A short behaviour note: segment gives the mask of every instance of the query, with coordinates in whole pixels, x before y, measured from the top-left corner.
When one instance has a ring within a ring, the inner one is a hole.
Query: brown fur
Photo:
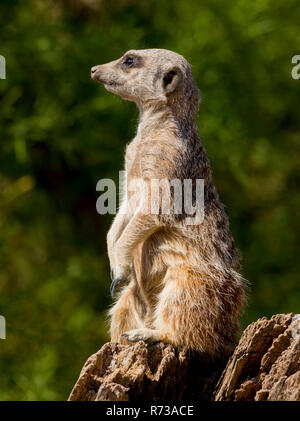
[[[182,56],[167,50],[152,49],[148,50],[132,50],[116,61],[92,68],[92,78],[103,83],[108,90],[136,103],[141,111],[137,135],[126,148],[125,165],[127,176],[124,199],[120,210],[127,209],[126,213],[118,213],[108,233],[108,251],[115,283],[126,280],[127,284],[121,291],[115,304],[110,311],[111,321],[111,340],[124,343],[142,340],[150,342],[162,341],[217,356],[221,352],[230,353],[235,343],[238,327],[238,317],[245,301],[245,284],[238,272],[239,260],[230,231],[228,219],[213,183],[209,161],[198,135],[195,120],[199,102],[199,92],[193,78],[190,66]],[[142,213],[142,206],[150,203],[149,190],[143,188],[137,195],[128,190],[128,184],[134,178],[142,178],[148,186],[152,179],[205,179],[204,201],[205,209],[204,221],[198,225],[187,225],[187,215]]]

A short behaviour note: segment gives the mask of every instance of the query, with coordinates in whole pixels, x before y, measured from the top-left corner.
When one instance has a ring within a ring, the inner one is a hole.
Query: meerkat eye
[[[123,63],[124,64],[129,67],[133,65],[134,61],[134,57],[130,56],[126,58]]]

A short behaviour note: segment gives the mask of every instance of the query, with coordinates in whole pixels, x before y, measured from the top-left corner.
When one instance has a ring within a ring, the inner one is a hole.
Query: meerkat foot
[[[159,342],[161,339],[157,333],[157,331],[152,329],[144,328],[140,328],[142,329],[134,329],[126,332],[122,334],[122,338],[123,337],[129,342],[133,342],[144,341],[148,343],[152,343]]]

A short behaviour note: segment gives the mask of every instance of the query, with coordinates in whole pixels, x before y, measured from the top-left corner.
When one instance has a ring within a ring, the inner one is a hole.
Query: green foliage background
[[[230,216],[232,230],[243,257],[243,274],[252,284],[249,304],[242,319],[242,328],[257,318],[283,312],[300,312],[299,261],[296,218],[300,205],[298,183],[300,123],[299,118],[300,80],[293,80],[291,58],[300,52],[300,8],[298,0],[223,1],[87,0],[32,0],[22,1],[0,0],[0,54],[6,57],[8,79],[0,81],[0,312],[7,319],[7,339],[0,341],[0,400],[66,400],[86,358],[108,340],[105,312],[110,304],[108,263],[105,238],[112,217],[97,215],[95,207],[97,196],[95,188],[98,179],[106,177],[117,179],[122,164],[125,145],[135,134],[137,113],[135,106],[111,95],[90,79],[90,66],[116,59],[130,48],[167,48],[181,53],[190,61],[203,98],[198,121],[200,134],[210,158],[217,188]]]

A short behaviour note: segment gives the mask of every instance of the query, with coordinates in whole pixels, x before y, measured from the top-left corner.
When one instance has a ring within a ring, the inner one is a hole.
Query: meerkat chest
[[[126,147],[125,162],[125,168],[127,175],[128,180],[136,178],[144,178],[143,170],[143,166],[144,160],[147,155],[147,149],[149,149],[139,137],[138,136]]]
[[[181,151],[180,145],[175,142],[163,137],[158,139],[149,137],[144,139],[135,139],[127,146],[125,158],[125,169],[129,178],[134,177],[145,178],[149,179],[154,178],[163,178],[167,177],[174,172],[176,162],[181,161],[179,159]]]

